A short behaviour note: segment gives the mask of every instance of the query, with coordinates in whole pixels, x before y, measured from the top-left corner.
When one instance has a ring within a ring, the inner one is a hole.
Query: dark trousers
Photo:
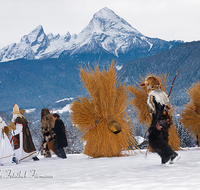
[[[159,140],[161,141],[151,141],[150,139],[149,144],[153,150],[159,154],[162,160],[162,162],[161,160],[162,164],[166,163],[172,156],[176,154],[172,149],[170,145],[167,142],[163,141]]]
[[[61,158],[67,158],[66,154],[63,148],[64,147],[58,148],[57,146],[57,142],[55,145],[57,156]]]

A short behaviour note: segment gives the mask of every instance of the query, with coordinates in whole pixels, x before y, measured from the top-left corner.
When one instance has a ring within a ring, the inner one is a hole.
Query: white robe
[[[1,165],[12,163],[12,160],[14,152],[9,140],[6,134],[4,132],[3,134],[3,129],[6,125],[4,121],[1,120],[0,125],[0,165]]]
[[[30,161],[33,157],[37,156],[37,152],[36,150],[30,153],[25,152],[23,146],[23,125],[19,123],[16,123],[16,130],[13,131],[13,135],[15,135],[19,134],[19,138],[20,144],[18,149],[14,149],[14,151],[16,158],[20,161]],[[14,122],[17,117],[18,117],[20,116],[16,114],[14,115],[13,116],[12,122]]]

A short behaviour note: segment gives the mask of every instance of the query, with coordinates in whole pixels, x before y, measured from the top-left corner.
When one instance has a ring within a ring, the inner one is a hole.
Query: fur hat
[[[41,111],[41,120],[45,115],[50,114],[50,113],[49,109],[45,108],[44,107]]]
[[[13,115],[18,114],[16,115],[20,115],[19,110],[19,108],[17,104],[14,104],[13,107]]]
[[[156,89],[160,89],[160,83],[158,79],[156,77],[152,76],[148,76],[147,78],[146,76],[145,83],[140,85],[141,86],[146,86],[147,90],[147,93],[151,93],[149,92]]]

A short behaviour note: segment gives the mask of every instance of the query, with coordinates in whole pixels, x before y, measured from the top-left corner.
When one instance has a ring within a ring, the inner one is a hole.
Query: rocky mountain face
[[[41,59],[56,58],[64,58],[78,62],[94,63],[96,61],[100,60],[100,64],[107,63],[113,59],[117,60],[118,63],[123,64],[131,60],[146,57],[167,49],[171,49],[177,46],[184,42],[178,41],[165,41],[160,39],[147,37],[142,34],[123,19],[117,15],[111,10],[105,7],[93,15],[93,17],[89,23],[78,35],[74,34],[72,35],[68,32],[62,36],[58,34],[54,35],[50,33],[46,35],[42,26],[37,27],[27,35],[24,35],[19,43],[14,43],[5,47],[0,50],[0,61],[4,62],[23,58],[29,60]]]

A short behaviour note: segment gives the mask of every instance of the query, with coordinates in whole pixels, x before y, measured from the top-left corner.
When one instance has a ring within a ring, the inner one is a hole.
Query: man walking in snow
[[[159,82],[154,76],[146,77],[145,84],[147,86],[148,94],[148,98],[147,103],[150,109],[150,111],[152,115],[152,122],[149,129],[149,144],[152,149],[159,154],[162,160],[162,164],[169,163],[173,163],[180,158],[180,157],[176,152],[172,150],[171,146],[168,143],[168,130],[170,126],[171,119],[168,114],[169,104],[169,100],[167,94],[163,91],[161,90]]]
[[[54,113],[53,116],[55,123],[54,129],[53,127],[52,129],[56,134],[56,141],[55,145],[57,156],[61,158],[67,158],[66,155],[65,151],[64,151],[63,147],[67,147],[68,145],[67,139],[66,136],[66,132],[65,127],[63,122],[60,118],[60,115],[56,113]]]

